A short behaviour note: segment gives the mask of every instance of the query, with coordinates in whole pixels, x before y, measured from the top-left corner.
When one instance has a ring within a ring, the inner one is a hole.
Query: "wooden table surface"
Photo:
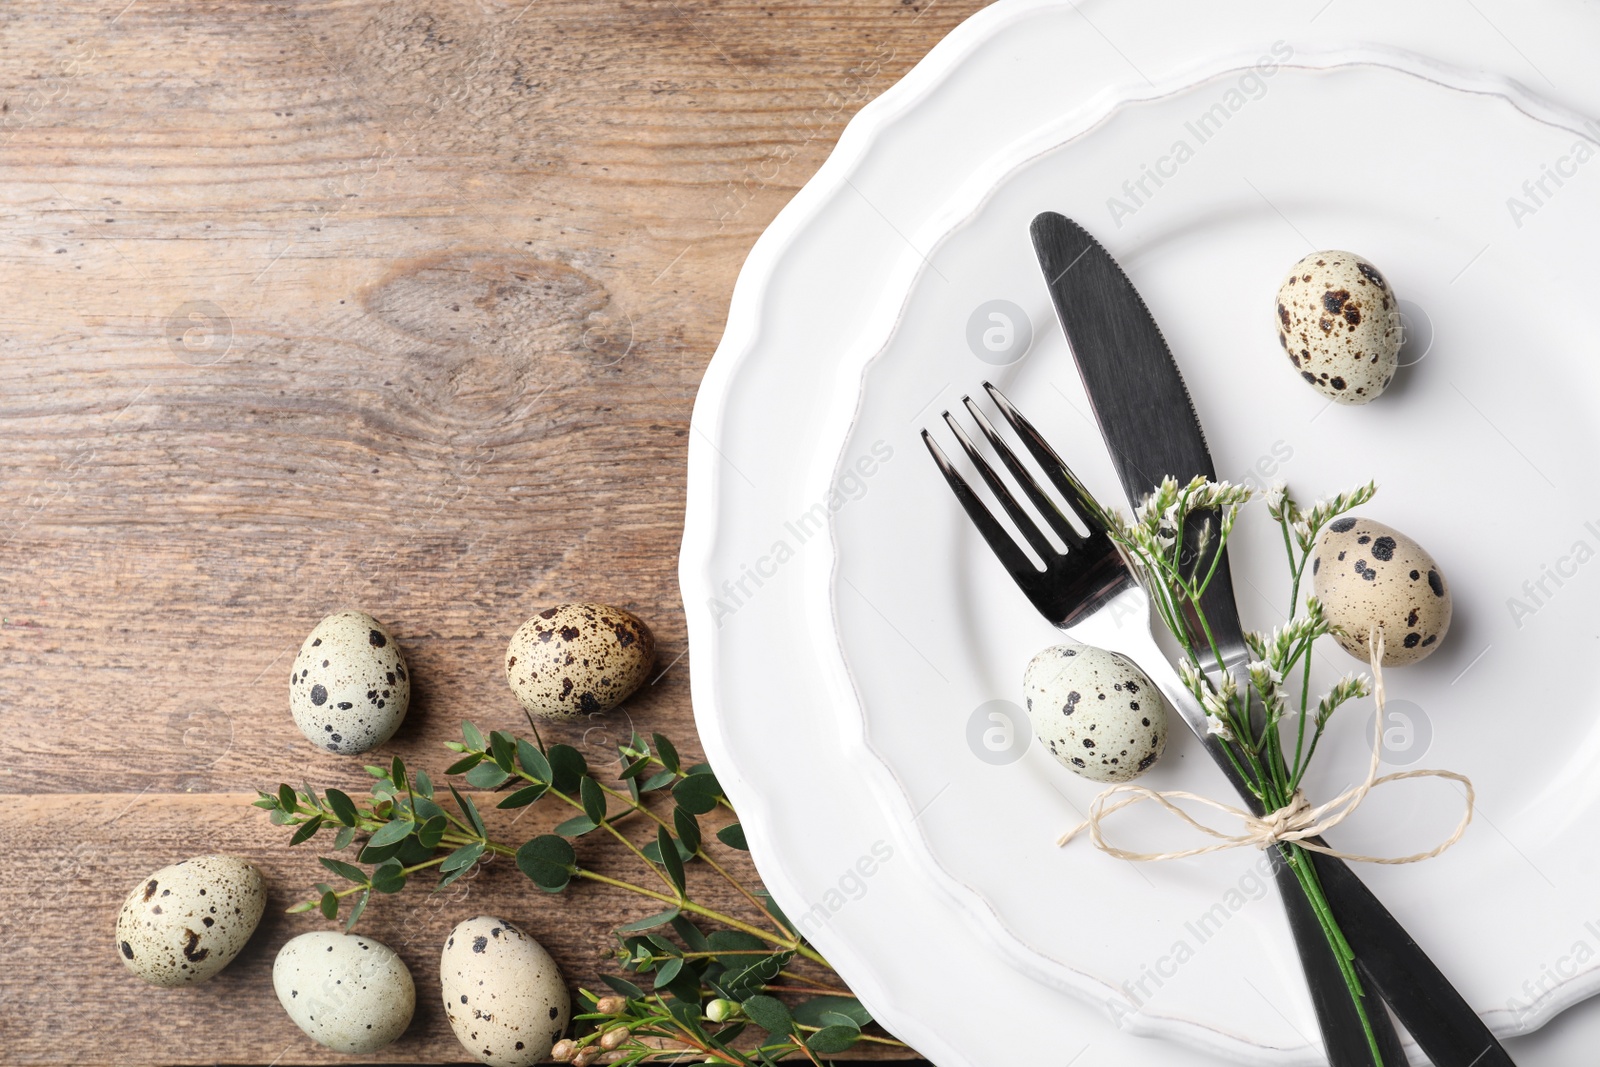
[[[282,780],[363,790],[362,761],[315,751],[289,717],[283,668],[318,618],[351,606],[381,617],[401,640],[416,679],[409,719],[383,752],[439,771],[461,718],[513,731],[524,725],[500,669],[507,637],[536,609],[569,598],[615,603],[644,617],[659,637],[659,678],[611,717],[551,732],[602,753],[633,723],[674,736],[694,756],[684,623],[676,580],[690,408],[746,251],[776,212],[821,163],[850,117],[979,5],[978,0],[456,0],[33,0],[0,7],[0,674],[0,1062],[344,1063],[298,1033],[271,993],[270,963],[287,938],[326,923],[282,912],[322,877],[310,847],[295,848],[248,802]],[[591,887],[549,898],[504,862],[484,869],[464,899],[433,907],[420,886],[378,902],[361,928],[398,949],[418,980],[417,1019],[382,1061],[462,1061],[434,991],[443,933],[459,919],[486,912],[524,923],[555,953],[571,985],[595,987],[612,925],[654,909]],[[110,934],[120,900],[147,872],[208,851],[253,859],[270,877],[269,913],[241,958],[210,983],[177,992],[144,987],[116,959]],[[585,838],[591,865],[624,864]],[[513,833],[554,820],[540,806]]]

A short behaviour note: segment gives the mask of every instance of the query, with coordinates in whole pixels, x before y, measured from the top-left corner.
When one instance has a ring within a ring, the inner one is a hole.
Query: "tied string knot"
[[[1433,769],[1405,771],[1379,776],[1385,701],[1382,673],[1383,633],[1375,626],[1369,637],[1369,655],[1376,708],[1373,745],[1368,770],[1364,780],[1330,800],[1314,807],[1300,790],[1282,807],[1262,814],[1182,790],[1160,791],[1125,783],[1103,790],[1091,803],[1088,818],[1056,841],[1063,847],[1086,830],[1096,848],[1117,859],[1144,862],[1179,859],[1242,847],[1266,848],[1284,842],[1297,843],[1300,847],[1349,861],[1385,864],[1408,864],[1436,857],[1459,841],[1472,821],[1476,793],[1469,778],[1453,771]],[[1464,789],[1464,812],[1453,833],[1431,850],[1400,857],[1380,857],[1340,851],[1313,840],[1348,819],[1374,789],[1389,782],[1422,777],[1442,778],[1460,783]],[[1169,852],[1141,852],[1122,849],[1105,839],[1102,823],[1118,811],[1145,802],[1155,803],[1215,842]],[[1198,803],[1237,819],[1243,825],[1240,832],[1230,834],[1199,820],[1175,803],[1177,799]]]

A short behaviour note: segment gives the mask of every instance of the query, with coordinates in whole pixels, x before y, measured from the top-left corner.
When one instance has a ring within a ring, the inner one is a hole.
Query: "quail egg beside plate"
[[[409,706],[410,681],[404,656],[389,630],[374,617],[358,611],[343,611],[324,617],[307,637],[292,667],[289,703],[297,726],[316,747],[340,754],[355,754],[371,750],[392,737],[403,721]]]
[[[411,1022],[415,1003],[415,987],[410,973],[401,957],[386,945],[366,937],[332,931],[312,931],[293,938],[280,949],[273,966],[273,985],[280,1003],[293,1022],[314,1041],[337,1052],[370,1053],[395,1041]]]
[[[481,916],[463,921],[453,929],[442,952],[440,966],[441,988],[448,1019],[463,1047],[476,1059],[493,1067],[528,1067],[546,1060],[568,1024],[571,1013],[570,997],[562,975],[550,955],[536,940],[516,926],[495,917]]]
[[[158,870],[141,881],[126,898],[117,917],[115,935],[119,956],[128,969],[154,986],[175,987],[205,981],[220,971],[237,956],[255,930],[264,911],[266,894],[262,876],[256,866],[232,856],[210,855],[188,859]]]
[[[521,703],[532,714],[559,720],[608,711],[623,701],[647,679],[654,661],[655,641],[648,627],[632,613],[606,605],[571,603],[546,608],[521,626],[510,640],[505,659],[506,680]]]

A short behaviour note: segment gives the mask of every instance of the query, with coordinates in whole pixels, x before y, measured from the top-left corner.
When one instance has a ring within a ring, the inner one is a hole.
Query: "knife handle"
[[[1311,996],[1330,1067],[1375,1067],[1371,1051],[1346,983],[1332,949],[1301,884],[1277,847],[1267,849]],[[1367,997],[1367,1012],[1382,1058],[1383,1067],[1405,1067],[1406,1057],[1390,1016],[1378,997]]]
[[[1514,1067],[1514,1062],[1483,1022],[1410,935],[1342,859],[1308,851],[1330,906],[1356,957],[1357,968],[1392,1010],[1436,1067]]]

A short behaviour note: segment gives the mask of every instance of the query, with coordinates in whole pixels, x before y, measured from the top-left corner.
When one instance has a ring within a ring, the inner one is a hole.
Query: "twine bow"
[[[1376,708],[1372,755],[1365,780],[1328,801],[1314,807],[1298,789],[1287,805],[1262,815],[1186,791],[1159,791],[1127,783],[1112,786],[1098,794],[1090,807],[1088,818],[1058,839],[1057,846],[1065,846],[1086,829],[1097,849],[1119,859],[1143,862],[1179,859],[1248,846],[1264,849],[1281,842],[1296,842],[1303,848],[1349,861],[1385,864],[1408,864],[1436,857],[1459,841],[1472,820],[1476,792],[1469,778],[1453,771],[1433,769],[1412,770],[1379,776],[1386,697],[1381,668],[1384,635],[1376,626],[1368,639]],[[1395,781],[1423,777],[1443,778],[1459,782],[1465,788],[1465,810],[1453,833],[1433,849],[1401,857],[1380,857],[1346,852],[1312,841],[1348,818],[1376,787]],[[1101,823],[1116,812],[1146,801],[1154,802],[1216,842],[1179,851],[1149,853],[1125,850],[1106,841]],[[1173,803],[1174,799],[1194,801],[1240,820],[1242,832],[1230,834],[1204,823]]]

